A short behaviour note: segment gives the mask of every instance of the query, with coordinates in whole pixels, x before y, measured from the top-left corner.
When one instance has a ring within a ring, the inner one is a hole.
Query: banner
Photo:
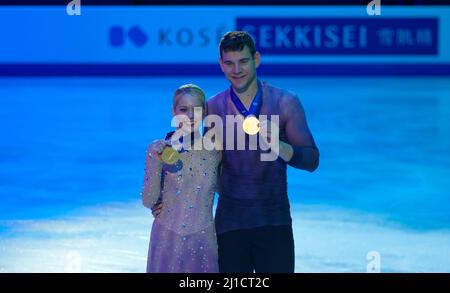
[[[275,74],[281,70],[287,74],[302,74],[306,67],[310,74],[337,74],[351,70],[361,70],[369,73],[384,72],[411,74],[411,66],[418,69],[420,74],[450,74],[450,8],[442,6],[424,7],[409,7],[389,6],[383,7],[381,15],[368,15],[365,6],[316,7],[288,6],[155,6],[136,7],[126,6],[81,6],[80,15],[68,14],[65,6],[0,7],[0,75],[15,75],[25,71],[29,74],[50,72],[61,73],[101,75],[110,73],[138,75],[154,74],[158,70],[162,75],[179,74],[220,74],[217,64],[219,54],[218,45],[223,34],[231,30],[246,30],[252,34],[263,57],[264,71]]]

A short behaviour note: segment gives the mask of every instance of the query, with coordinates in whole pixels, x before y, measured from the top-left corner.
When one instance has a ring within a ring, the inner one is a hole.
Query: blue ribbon
[[[253,115],[257,117],[259,116],[262,102],[262,85],[260,81],[258,79],[258,89],[256,94],[251,104],[249,109],[247,110],[239,98],[236,94],[231,86],[230,87],[230,93],[231,99],[234,104],[240,113],[245,117],[250,116],[248,115]]]

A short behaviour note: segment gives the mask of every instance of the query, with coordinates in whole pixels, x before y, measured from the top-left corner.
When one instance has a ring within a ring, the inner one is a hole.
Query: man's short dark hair
[[[226,33],[222,38],[219,45],[220,57],[222,58],[223,52],[236,51],[242,51],[246,45],[249,49],[252,57],[254,57],[256,50],[254,41],[252,37],[247,32],[243,31],[232,31]]]

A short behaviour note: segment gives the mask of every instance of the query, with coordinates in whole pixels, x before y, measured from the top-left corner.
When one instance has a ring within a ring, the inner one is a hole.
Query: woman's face
[[[200,128],[203,117],[203,104],[201,98],[194,95],[187,94],[183,94],[178,100],[177,104],[173,110],[175,116],[180,115],[178,121],[182,122],[181,130],[187,134],[188,134]]]

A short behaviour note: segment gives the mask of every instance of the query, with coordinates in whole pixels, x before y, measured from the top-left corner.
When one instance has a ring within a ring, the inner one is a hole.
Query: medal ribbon
[[[258,89],[256,94],[251,104],[249,109],[247,110],[239,98],[236,94],[231,86],[230,87],[230,93],[231,99],[234,104],[240,113],[245,117],[250,116],[248,115],[253,115],[257,118],[259,116],[262,102],[262,86],[260,81],[258,79]]]

